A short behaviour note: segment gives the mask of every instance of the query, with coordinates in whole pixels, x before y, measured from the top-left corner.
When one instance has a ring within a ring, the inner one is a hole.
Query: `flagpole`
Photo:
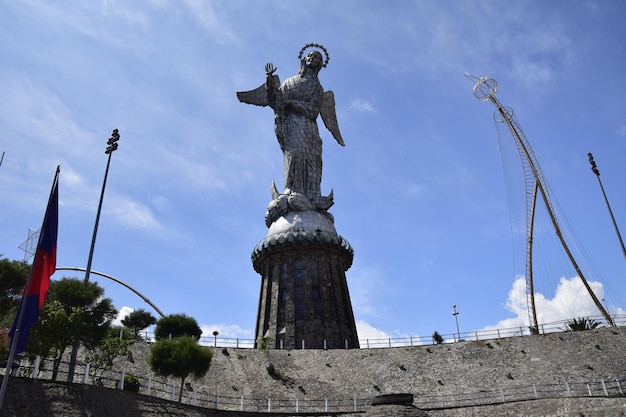
[[[14,334],[12,339],[8,358],[2,383],[0,390],[0,409],[2,409],[3,402],[16,351],[18,342],[20,329],[22,324],[24,314],[26,307],[25,296],[28,296],[32,280],[33,267],[37,259],[35,258],[32,265],[22,294],[22,298],[20,302]],[[44,221],[40,230],[43,231],[39,234],[37,249],[41,246],[45,223],[54,191],[57,186],[60,170],[60,166],[58,165],[55,175],[44,217]]]

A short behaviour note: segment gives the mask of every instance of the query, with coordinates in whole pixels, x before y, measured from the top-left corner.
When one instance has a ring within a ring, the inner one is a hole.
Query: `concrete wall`
[[[626,377],[626,338],[616,330],[605,328],[581,332],[569,332],[472,342],[426,346],[389,348],[385,349],[257,351],[246,349],[228,349],[224,355],[221,348],[216,349],[212,366],[206,378],[193,384],[213,391],[216,385],[221,394],[265,398],[366,398],[382,394],[407,392],[415,395],[450,394],[472,391],[515,387],[524,385],[607,380]],[[266,368],[271,363],[282,379],[277,380],[267,373]]]
[[[620,331],[604,328],[581,332],[570,332],[441,345],[379,349],[261,351],[249,349],[214,349],[213,363],[208,374],[199,381],[189,380],[197,393],[219,394],[224,397],[245,397],[248,405],[252,398],[260,399],[262,405],[269,397],[275,401],[282,399],[297,400],[350,398],[369,399],[381,394],[400,393],[413,393],[416,403],[431,395],[451,395],[486,390],[513,389],[534,384],[560,384],[590,381],[613,380],[626,377],[626,340]],[[562,398],[522,401],[505,404],[446,409],[428,409],[429,416],[486,416],[527,415],[558,416],[626,416],[626,397],[604,398],[591,398],[583,396],[579,398]],[[138,375],[148,375],[146,360],[149,346],[137,345],[134,349],[134,362],[120,361],[116,366]],[[271,363],[273,375],[266,370]],[[263,404],[257,411],[265,411]]]

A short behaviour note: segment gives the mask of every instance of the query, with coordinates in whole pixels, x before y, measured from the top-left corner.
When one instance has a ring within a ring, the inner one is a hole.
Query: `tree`
[[[164,338],[174,338],[184,336],[191,336],[199,339],[202,333],[202,332],[196,320],[183,314],[172,314],[162,318],[157,322],[155,330],[155,338],[157,341]]]
[[[181,379],[178,402],[181,402],[185,380],[191,374],[195,378],[201,378],[208,372],[212,358],[212,351],[199,345],[197,338],[190,336],[183,336],[173,339],[169,339],[165,338],[158,341],[152,346],[150,350],[149,363],[152,370],[158,375],[167,377],[171,376],[176,377]]]
[[[8,357],[10,346],[11,339],[9,338],[8,334],[8,330],[1,328],[0,329],[0,361],[6,361]]]
[[[579,319],[574,318],[566,323],[565,331],[581,331],[594,329],[598,327],[601,323],[595,320],[587,318],[577,318]]]
[[[38,322],[33,325],[27,344],[26,349],[30,354],[46,357],[52,356],[54,360],[53,365],[53,372],[52,379],[56,380],[61,359],[63,353],[67,347],[72,344],[73,335],[78,332],[82,324],[83,318],[83,310],[79,307],[73,307],[68,309],[58,300],[47,300],[40,312],[40,317]]]
[[[104,370],[113,366],[114,359],[120,356],[128,355],[129,349],[135,341],[133,339],[121,338],[116,334],[120,328],[115,328],[111,327],[105,336],[97,346],[89,351],[86,356],[86,360],[90,365],[90,374],[94,383],[101,377]]]
[[[139,309],[132,312],[123,319],[121,321],[122,325],[130,329],[134,337],[138,338],[141,331],[152,325],[156,324],[157,320],[151,313],[146,311],[143,309]]]
[[[10,327],[16,314],[21,294],[29,274],[30,270],[30,265],[23,261],[11,261],[3,257],[0,261],[0,323],[5,327]]]
[[[104,297],[104,290],[95,282],[87,282],[74,278],[65,277],[58,281],[52,281],[44,307],[40,313],[40,321],[34,325],[27,347],[27,352],[44,354],[47,346],[54,350],[55,362],[60,360],[67,347],[83,345],[90,350],[98,346],[107,333],[111,322],[116,317],[117,311],[113,306],[111,299]],[[71,357],[71,362],[75,363],[75,358]],[[50,308],[45,307],[50,303]],[[59,364],[55,363],[57,369]],[[55,373],[53,379],[57,378]]]
[[[444,340],[442,336],[436,331],[432,334],[432,337],[434,344],[442,344]]]
[[[83,344],[88,348],[97,346],[107,333],[111,323],[115,319],[117,312],[109,298],[104,298],[104,289],[99,286],[96,282],[86,282],[80,279],[63,277],[60,281],[52,281],[48,296],[49,300],[58,300],[65,308],[67,312],[74,307],[83,308],[83,322],[79,332],[74,335],[76,340]]]

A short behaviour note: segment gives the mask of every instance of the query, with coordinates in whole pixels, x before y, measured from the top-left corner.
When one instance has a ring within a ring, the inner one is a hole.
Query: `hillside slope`
[[[207,375],[199,380],[189,380],[193,392],[185,392],[184,402],[211,405],[217,393],[221,407],[237,409],[242,401],[246,411],[267,412],[268,400],[274,411],[295,412],[296,399],[300,405],[346,400],[348,410],[356,398],[359,411],[365,410],[371,399],[377,395],[395,393],[413,393],[417,404],[424,404],[426,398],[458,397],[466,394],[469,399],[482,391],[501,392],[542,388],[544,384],[554,384],[562,390],[590,381],[613,381],[626,377],[626,338],[616,329],[603,328],[581,332],[569,332],[481,341],[469,341],[451,344],[380,349],[263,351],[248,349],[230,349],[214,348],[213,363]],[[626,416],[626,397],[604,398],[575,398],[586,392],[572,392],[571,398],[523,401],[508,404],[428,410],[430,416],[479,416],[483,415]],[[125,358],[118,360],[115,368],[140,376],[149,376],[146,359],[149,353],[149,344],[136,344],[133,349],[132,362]],[[158,384],[155,378],[151,384],[155,392]],[[93,413],[76,415],[117,415]],[[157,416],[147,413],[128,415]],[[106,394],[109,390],[93,386]],[[180,381],[169,381],[177,387]]]

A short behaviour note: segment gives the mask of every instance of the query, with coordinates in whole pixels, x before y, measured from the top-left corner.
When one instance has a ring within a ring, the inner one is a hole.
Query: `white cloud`
[[[204,1],[194,0],[187,0],[186,3],[187,7],[191,10],[192,14],[200,26],[219,42],[227,43],[230,42],[238,42],[238,37],[228,25],[224,23],[223,16],[219,16],[212,4]]]
[[[236,324],[228,324],[220,323],[218,324],[201,324],[199,325],[202,332],[201,337],[205,344],[207,344],[214,339],[213,332],[217,330],[218,334],[218,344],[225,344],[223,339],[231,339],[227,345],[234,345],[239,339],[239,347],[250,347],[252,346],[250,342],[254,339],[254,331],[251,329],[246,329]],[[117,316],[112,323],[113,326],[122,326],[121,321],[136,309],[127,306],[123,306],[119,311]],[[148,333],[152,334],[154,332],[150,330]]]
[[[598,317],[600,313],[583,283],[579,277],[573,277],[569,279],[562,277],[559,282],[554,297],[550,299],[540,293],[535,293],[535,303],[539,325],[553,323],[581,317]],[[519,276],[513,283],[505,305],[510,312],[514,313],[515,317],[505,319],[492,326],[487,326],[483,330],[500,329],[507,329],[519,327],[529,328],[529,319],[526,290],[526,282],[524,276]],[[589,285],[598,299],[602,300],[605,292],[602,283],[590,280]],[[624,314],[624,310],[619,307],[613,306],[609,308],[610,315]]]
[[[356,110],[357,112],[364,113],[377,113],[377,111],[371,102],[368,101],[363,99],[355,99],[350,103],[350,108]]]
[[[246,329],[236,324],[229,324],[220,323],[216,324],[204,324],[200,325],[202,332],[202,340],[206,343],[212,342],[214,337],[212,332],[217,331],[217,335],[218,345],[233,345],[238,341],[240,347],[244,346],[248,347],[247,342],[254,340],[254,331],[251,329]],[[393,335],[383,330],[376,328],[363,320],[357,320],[356,324],[359,341],[367,340],[371,341],[373,347],[377,347],[376,344],[382,344],[386,346],[387,340],[392,339],[392,343],[397,342],[401,338],[409,338],[405,335],[395,334]],[[225,339],[230,339],[227,344]]]
[[[79,128],[75,121],[72,110],[67,107],[67,103],[45,84],[28,79],[20,75],[8,74],[0,90],[0,94],[3,98],[3,102],[0,106],[0,120],[6,128],[7,137],[12,139],[12,148],[26,151],[34,144],[39,147],[51,147],[57,153],[69,153],[79,155],[84,151],[83,146],[91,135]]]
[[[385,315],[385,309],[376,301],[376,296],[380,294],[381,283],[385,281],[385,271],[382,270],[375,266],[365,267],[358,267],[356,266],[352,268],[350,276],[350,291],[353,308],[357,316],[361,316],[380,317]]]
[[[356,322],[357,332],[360,340],[370,339],[368,340],[383,339],[389,339],[391,336],[386,332],[382,330],[376,328],[372,326],[366,322],[362,320],[357,320]]]
[[[220,323],[218,324],[214,324],[200,325],[202,332],[202,338],[212,338],[214,330],[218,332],[218,338],[239,339],[254,340],[254,331],[250,329],[245,329],[235,324],[228,324]]]
[[[356,326],[361,348],[378,348],[404,346],[410,346],[421,343],[420,336],[410,336],[397,330],[390,333],[384,330],[376,328],[363,320],[356,320]]]
[[[122,326],[121,320],[122,320],[128,315],[134,311],[134,309],[130,307],[124,306],[119,310],[117,317],[116,318],[112,323],[112,326]]]
[[[155,218],[150,208],[136,201],[116,195],[108,205],[108,211],[112,213],[118,223],[128,226],[129,228],[152,231],[158,231],[162,229],[162,227]]]

